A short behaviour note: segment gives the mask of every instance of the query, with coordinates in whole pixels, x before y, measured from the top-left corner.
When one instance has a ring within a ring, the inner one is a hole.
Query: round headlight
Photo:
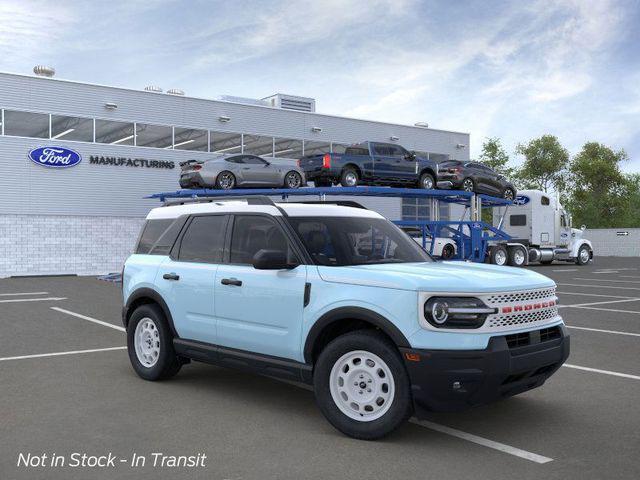
[[[441,301],[434,301],[431,306],[431,316],[434,321],[438,324],[443,324],[447,321],[449,314],[449,306],[447,302]]]

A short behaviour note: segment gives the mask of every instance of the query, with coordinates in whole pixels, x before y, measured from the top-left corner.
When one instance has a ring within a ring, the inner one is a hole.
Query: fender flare
[[[376,312],[360,307],[339,307],[324,314],[316,321],[310,330],[306,338],[303,353],[305,361],[310,364],[313,361],[312,356],[314,344],[324,329],[334,323],[343,320],[360,320],[371,324],[378,328],[390,337],[393,342],[399,347],[410,348],[410,343],[402,332],[389,320]]]
[[[581,239],[573,246],[571,254],[572,258],[576,258],[578,254],[579,249],[584,245],[585,245],[589,248],[591,252],[593,252],[593,248],[592,244],[589,240],[585,239]]]
[[[174,338],[179,338],[175,328],[171,313],[167,304],[160,294],[155,290],[145,287],[134,290],[128,298],[123,308],[122,319],[124,327],[127,328],[131,307],[138,300],[144,298],[150,299],[155,303],[159,305],[165,315]]]

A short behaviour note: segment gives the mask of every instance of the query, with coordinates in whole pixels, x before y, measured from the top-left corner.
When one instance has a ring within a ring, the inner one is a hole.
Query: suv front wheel
[[[314,370],[314,390],[319,408],[331,424],[346,435],[359,439],[372,440],[380,438],[392,432],[405,422],[413,412],[409,378],[395,345],[378,333],[365,330],[345,334],[330,342],[320,355]]]
[[[165,379],[173,376],[180,370],[182,363],[176,354],[173,346],[172,335],[164,314],[158,305],[146,304],[135,309],[131,316],[127,326],[127,344],[129,357],[134,370],[142,378],[150,381]]]

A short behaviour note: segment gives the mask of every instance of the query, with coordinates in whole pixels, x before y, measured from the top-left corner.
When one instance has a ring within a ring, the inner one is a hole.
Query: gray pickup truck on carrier
[[[436,162],[417,155],[396,144],[373,142],[364,142],[347,147],[344,154],[330,153],[312,155],[301,158],[298,163],[304,171],[308,181],[313,181],[316,187],[325,187],[337,183],[346,187],[353,187],[359,185],[376,185],[414,187],[426,189],[433,189],[437,187],[438,167]]]

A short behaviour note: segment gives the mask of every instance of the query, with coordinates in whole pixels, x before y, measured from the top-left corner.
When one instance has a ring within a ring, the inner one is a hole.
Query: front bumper
[[[400,348],[410,379],[415,410],[417,417],[424,417],[426,412],[441,411],[457,411],[485,404],[539,387],[565,362],[569,355],[570,347],[569,336],[564,325],[557,325],[554,332],[555,338],[545,339],[548,329],[510,335],[492,337],[486,350],[428,350],[405,348]],[[526,334],[530,343],[525,344]]]

